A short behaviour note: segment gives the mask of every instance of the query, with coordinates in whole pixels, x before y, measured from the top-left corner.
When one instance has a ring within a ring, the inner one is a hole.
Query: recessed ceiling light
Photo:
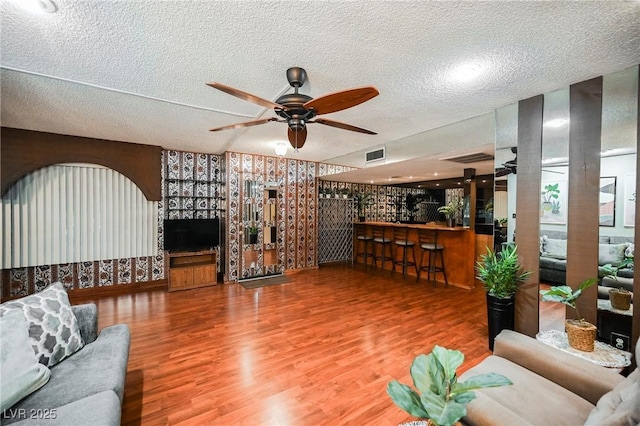
[[[438,172],[434,172],[434,176],[438,176]]]
[[[544,123],[544,127],[557,128],[561,127],[563,126],[569,122],[569,120],[564,118],[559,118],[555,119],[549,120]]]
[[[453,71],[452,75],[456,80],[463,81],[469,81],[476,77],[481,73],[483,68],[480,64],[476,63],[468,63],[459,66]]]
[[[441,185],[439,184],[438,182],[436,185],[437,187]]]

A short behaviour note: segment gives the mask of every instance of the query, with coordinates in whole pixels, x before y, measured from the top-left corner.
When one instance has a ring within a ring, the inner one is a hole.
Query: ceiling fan
[[[378,134],[372,131],[341,122],[316,117],[320,115],[332,113],[352,107],[372,99],[380,93],[374,86],[368,86],[340,91],[323,96],[314,99],[307,95],[298,93],[298,89],[304,85],[307,76],[305,69],[298,67],[293,67],[288,69],[286,73],[289,84],[294,88],[294,93],[285,94],[281,96],[274,102],[267,100],[220,83],[212,82],[207,85],[239,98],[265,107],[274,109],[279,118],[274,117],[249,121],[210,129],[210,131],[217,131],[259,125],[274,121],[288,124],[288,140],[296,151],[304,145],[307,135],[306,125],[310,123],[316,123],[347,130],[368,134]]]
[[[505,176],[512,173],[515,174],[517,173],[517,147],[511,147],[511,151],[515,156],[513,160],[509,160],[502,164],[502,167],[495,168],[495,177],[500,177]]]
[[[511,147],[511,152],[516,156],[511,160],[509,160],[502,164],[502,167],[495,168],[495,177],[502,177],[508,175],[512,173],[517,175],[517,147]],[[550,170],[547,168],[543,168],[542,170],[549,173],[560,174],[564,174],[563,172],[559,171]]]

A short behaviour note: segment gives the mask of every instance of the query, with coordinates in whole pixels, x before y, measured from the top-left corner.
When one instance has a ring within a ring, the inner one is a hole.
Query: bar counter
[[[438,232],[438,244],[444,246],[444,259],[448,284],[468,289],[475,288],[475,276],[476,242],[475,233],[470,228],[456,227],[450,227],[432,224],[403,224],[384,222],[356,222],[354,225],[395,227],[405,227],[409,229],[408,240],[415,242],[414,246],[416,261],[419,265],[422,250],[420,247],[417,230],[424,229],[434,230]],[[392,254],[395,255],[397,246],[393,242],[393,229],[388,229],[388,238],[392,239],[391,246]],[[437,277],[438,285],[444,285],[444,276],[438,272]],[[415,267],[407,266],[407,272],[414,277],[416,276]],[[354,231],[354,257],[358,246],[358,242]],[[385,269],[392,270],[393,264],[388,260],[385,264]],[[421,281],[426,281],[427,271],[421,271]],[[396,265],[396,272],[402,274],[401,265]],[[402,260],[402,251],[399,249],[397,259]],[[425,255],[425,266],[427,263],[427,256]],[[358,262],[362,263],[362,258],[358,258]],[[408,260],[412,259],[409,253]],[[369,258],[367,263],[372,264]]]

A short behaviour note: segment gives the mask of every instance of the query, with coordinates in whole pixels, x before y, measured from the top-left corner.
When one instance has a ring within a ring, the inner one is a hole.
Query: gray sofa
[[[4,412],[1,419],[3,425],[104,425],[120,425],[121,403],[123,398],[130,343],[130,333],[128,325],[122,324],[106,327],[98,334],[98,319],[96,305],[91,304],[71,306],[76,317],[85,346],[50,369],[51,375],[49,381],[41,388],[23,399]]]
[[[464,381],[475,375],[492,372],[502,374],[512,381],[512,385],[475,391],[477,397],[467,405],[467,416],[462,419],[464,423],[470,425],[625,425],[635,425],[640,423],[640,372],[637,368],[626,377],[611,370],[546,345],[530,337],[505,329],[495,339],[494,354],[463,374],[459,380]],[[635,350],[636,360],[640,355],[640,341]]]
[[[566,284],[566,231],[541,230],[540,253],[540,281],[549,283],[562,285]],[[598,266],[600,278],[606,275],[603,265],[610,263],[616,266],[624,257],[625,252],[632,250],[633,237],[601,236],[599,240],[600,249]],[[624,283],[622,286],[633,286],[634,271],[632,267],[619,269],[617,275],[618,281]],[[613,285],[619,287],[610,278],[605,281],[600,281],[599,285]],[[599,294],[608,298],[608,289],[599,288]]]

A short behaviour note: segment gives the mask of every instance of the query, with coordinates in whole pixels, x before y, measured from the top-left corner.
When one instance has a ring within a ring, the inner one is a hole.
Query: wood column
[[[585,280],[598,277],[599,206],[599,197],[602,101],[602,76],[570,86],[569,178],[568,189],[567,264],[566,283],[575,289]],[[576,303],[580,312],[585,319],[593,324],[597,324],[597,286],[594,285],[585,291]],[[567,318],[576,318],[575,310],[567,307]]]
[[[522,265],[524,269],[531,272],[529,279],[520,288],[516,296],[515,317],[515,330],[533,337],[537,334],[539,326],[539,295],[538,291],[539,275],[539,248],[540,196],[543,112],[544,98],[542,94],[519,102],[518,119],[518,156],[516,209],[517,213],[516,222],[516,242]]]

